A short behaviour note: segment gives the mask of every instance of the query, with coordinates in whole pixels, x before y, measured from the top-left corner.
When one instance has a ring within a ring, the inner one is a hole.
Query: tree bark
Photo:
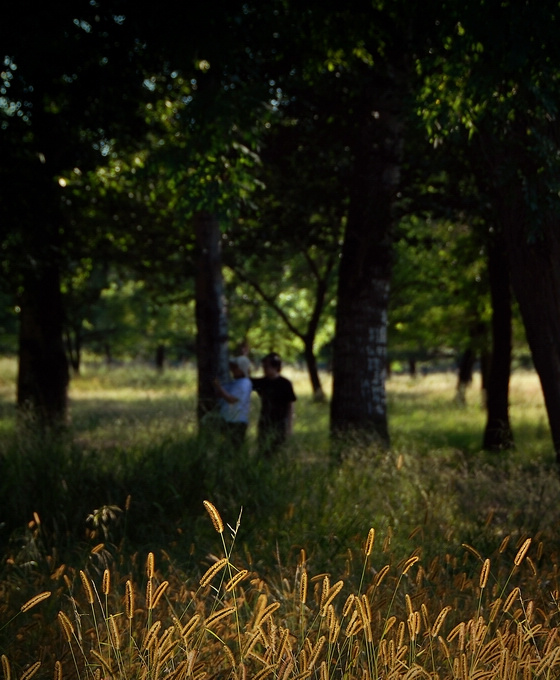
[[[477,356],[470,345],[462,354],[459,362],[458,371],[457,390],[456,399],[461,404],[466,404],[466,391],[468,387],[472,382],[474,365]]]
[[[217,399],[212,381],[217,377],[223,382],[228,379],[228,330],[225,298],[221,262],[221,234],[218,221],[214,215],[204,211],[195,215],[195,228],[197,252],[196,257],[196,278],[195,282],[197,339],[196,346],[198,370],[198,393],[197,414],[199,422],[216,407]]]
[[[331,433],[337,436],[351,430],[374,436],[384,445],[389,445],[385,384],[387,359],[387,324],[391,266],[392,238],[392,208],[398,185],[401,148],[401,126],[394,101],[379,107],[374,118],[371,113],[373,99],[369,101],[368,118],[361,118],[362,125],[352,147],[354,154],[354,170],[351,178],[349,211],[340,264],[335,336],[333,346],[333,394],[331,404]],[[390,85],[385,82],[383,93],[395,94]]]
[[[489,275],[492,309],[492,350],[488,380],[486,386],[487,421],[483,438],[483,449],[491,451],[509,450],[515,446],[509,418],[509,385],[511,365],[512,341],[512,317],[510,279],[504,242],[500,239],[490,245],[488,259]]]
[[[321,402],[325,400],[325,396],[319,374],[317,364],[317,362],[313,347],[314,343],[314,334],[312,338],[305,338],[304,356],[312,389],[313,400],[317,402]]]
[[[53,426],[64,423],[67,410],[67,391],[69,380],[68,364],[63,341],[63,312],[58,270],[55,264],[43,265],[41,272],[27,272],[21,307],[19,341],[19,362],[17,384],[17,405],[23,411],[28,411],[43,426]]]
[[[534,364],[541,383],[557,462],[560,464],[560,231],[556,223],[545,215],[534,236],[530,237],[522,210],[509,211],[506,232],[506,237],[512,285],[518,302]]]

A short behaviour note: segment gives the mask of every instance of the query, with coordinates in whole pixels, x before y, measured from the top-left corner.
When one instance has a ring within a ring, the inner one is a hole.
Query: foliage
[[[99,671],[122,676],[171,673],[178,678],[218,672],[227,677],[265,677],[273,673],[283,678],[320,677],[374,678],[399,677],[515,677],[518,672],[545,678],[555,677],[558,665],[554,620],[559,613],[557,574],[546,569],[549,556],[542,542],[535,548],[529,536],[510,547],[511,536],[506,536],[488,558],[473,546],[464,544],[460,555],[424,559],[418,547],[401,561],[392,551],[390,530],[379,535],[372,526],[360,544],[349,545],[344,573],[316,573],[304,548],[290,565],[277,564],[274,575],[262,577],[255,565],[235,553],[235,544],[243,521],[226,525],[214,504],[203,501],[222,543],[205,561],[203,573],[187,571],[169,558],[165,550],[148,553],[145,564],[136,556],[131,565],[133,573],[97,562],[104,545],[95,546],[83,570],[60,565],[52,572],[50,588],[23,602],[13,590],[6,594],[2,627],[4,675],[9,675],[12,667],[30,678],[41,666],[53,668],[59,674],[86,677]],[[26,623],[31,609],[43,635],[30,631]],[[39,660],[36,645],[44,647]],[[13,644],[19,636],[24,644]]]
[[[542,402],[534,376],[514,374],[512,397],[512,423],[532,427],[516,454],[496,458],[477,452],[479,405],[459,407],[453,401],[453,376],[431,375],[419,380],[396,376],[389,381],[390,411],[396,434],[393,452],[376,451],[348,438],[342,451],[329,450],[326,405],[313,403],[303,375],[286,367],[299,395],[295,439],[283,456],[270,464],[255,459],[250,451],[234,459],[211,439],[198,440],[194,432],[195,375],[192,369],[157,372],[143,367],[110,367],[87,364],[72,388],[72,420],[66,437],[36,440],[29,428],[25,437],[1,427],[2,496],[6,500],[2,538],[0,642],[5,672],[32,674],[38,661],[48,675],[60,661],[64,676],[89,677],[97,668],[129,676],[145,669],[202,672],[247,673],[250,678],[267,668],[292,679],[306,670],[317,675],[383,678],[398,671],[404,677],[427,672],[454,679],[478,671],[498,678],[499,669],[525,668],[555,677],[554,622],[558,614],[556,561],[559,481],[547,471],[547,452],[535,446],[547,437],[542,421]],[[210,497],[213,526],[202,507]],[[10,378],[14,367],[3,361],[2,375]]]

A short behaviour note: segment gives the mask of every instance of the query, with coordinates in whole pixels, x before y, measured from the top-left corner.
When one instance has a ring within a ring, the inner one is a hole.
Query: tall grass
[[[45,663],[61,660],[66,674],[88,677],[100,669],[125,677],[207,672],[222,677],[267,677],[393,677],[552,677],[555,632],[560,484],[555,469],[537,381],[530,372],[513,374],[511,420],[519,444],[516,452],[490,455],[480,451],[484,415],[476,383],[469,391],[466,407],[454,401],[454,376],[445,374],[417,378],[394,376],[388,383],[389,411],[393,445],[389,452],[349,438],[340,459],[330,451],[327,405],[312,402],[305,374],[287,369],[298,394],[295,434],[288,448],[272,462],[255,457],[254,434],[259,401],[254,402],[248,450],[233,457],[214,437],[198,437],[195,429],[194,371],[176,368],[159,374],[140,367],[109,369],[89,368],[71,384],[71,421],[64,436],[45,438],[13,427],[12,393],[2,382],[0,400],[0,490],[3,500],[0,537],[5,558],[0,571],[0,645],[19,678],[41,645]],[[169,582],[157,608],[145,603],[147,582],[142,555],[156,554],[158,569],[152,588]],[[218,538],[203,509],[205,498],[218,508],[225,528]],[[219,580],[200,587],[201,572],[225,558]],[[131,618],[125,609],[126,583],[134,588],[137,610]],[[43,591],[53,595],[22,613],[21,606]],[[514,607],[498,612],[515,587],[522,589]],[[376,550],[365,556],[362,546],[374,527]],[[515,562],[517,551],[531,537],[531,549],[518,566]],[[276,602],[281,606],[257,624],[259,610]],[[246,569],[248,577],[227,591],[225,583]],[[149,645],[144,637],[159,619],[162,627]],[[326,610],[324,603],[337,581],[344,583]],[[307,573],[309,598],[301,602],[302,574]],[[178,634],[198,614],[190,639]],[[441,632],[433,633],[441,611],[447,611]],[[60,610],[73,627],[59,630]],[[95,596],[82,592],[85,573]],[[103,577],[107,572],[113,586],[104,593]],[[207,617],[236,607],[217,621]],[[285,656],[277,651],[286,635]],[[343,613],[349,595],[356,597]]]

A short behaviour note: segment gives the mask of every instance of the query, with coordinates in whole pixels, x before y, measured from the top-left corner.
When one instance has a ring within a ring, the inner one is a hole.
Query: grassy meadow
[[[70,419],[65,432],[39,436],[25,419],[15,428],[15,362],[4,358],[0,362],[0,545],[0,653],[4,678],[245,678],[250,679],[357,678],[495,680],[560,677],[559,583],[558,578],[560,487],[538,380],[531,371],[514,371],[511,383],[511,419],[517,446],[514,452],[493,455],[479,450],[485,418],[478,381],[469,388],[465,407],[455,401],[455,375],[436,372],[414,378],[394,374],[387,384],[392,448],[387,451],[351,437],[335,450],[328,438],[328,404],[312,402],[306,374],[286,367],[298,395],[294,435],[285,451],[271,462],[260,460],[254,452],[258,398],[254,398],[248,450],[234,457],[214,437],[211,419],[205,436],[198,436],[195,420],[196,372],[187,366],[158,373],[148,367],[87,365],[70,388]]]

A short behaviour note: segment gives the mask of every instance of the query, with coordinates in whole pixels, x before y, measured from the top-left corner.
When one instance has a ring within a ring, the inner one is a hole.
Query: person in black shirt
[[[274,352],[265,356],[262,361],[264,377],[260,378],[251,378],[253,390],[257,392],[261,400],[261,410],[258,423],[258,441],[259,451],[268,457],[275,453],[291,433],[293,421],[293,409],[296,398],[292,384],[289,380],[280,375],[282,365],[280,356]]]

